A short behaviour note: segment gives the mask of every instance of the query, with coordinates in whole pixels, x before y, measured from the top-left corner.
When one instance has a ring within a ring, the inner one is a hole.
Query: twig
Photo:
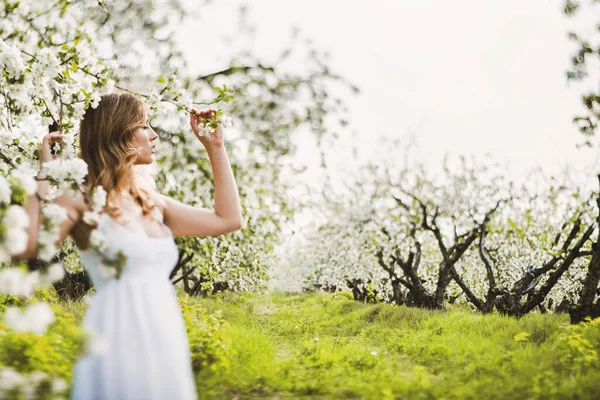
[[[4,160],[7,163],[14,168],[18,167],[17,166],[10,158],[0,151],[0,159]]]
[[[46,109],[48,112],[54,123],[60,126],[54,117],[47,104],[43,98],[41,98],[41,100],[46,108]]]

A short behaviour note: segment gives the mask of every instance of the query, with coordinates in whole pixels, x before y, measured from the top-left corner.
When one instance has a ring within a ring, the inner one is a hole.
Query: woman
[[[190,124],[196,136],[206,148],[213,169],[215,210],[186,205],[156,192],[153,187],[136,177],[133,166],[152,163],[157,135],[149,125],[147,107],[135,96],[127,92],[102,96],[98,108],[86,110],[79,132],[81,157],[89,166],[83,192],[88,194],[91,188],[101,185],[107,193],[106,207],[95,227],[105,236],[104,253],[108,258],[123,254],[126,261],[119,278],[104,273],[103,257],[90,247],[90,236],[94,228],[83,215],[91,209],[89,195],[65,192],[52,201],[66,208],[69,218],[61,225],[59,242],[71,235],[79,248],[84,265],[95,286],[95,293],[84,320],[84,327],[100,337],[105,345],[105,351],[87,354],[78,361],[74,371],[73,399],[158,399],[196,399],[196,393],[185,326],[169,276],[177,261],[178,253],[173,236],[217,236],[239,229],[243,223],[237,188],[224,146],[222,126],[205,135],[199,135],[200,118],[214,118],[214,110],[199,112],[194,109],[190,111]],[[30,198],[25,206],[31,219],[28,248],[20,257],[31,258],[36,256],[39,204],[46,196],[48,184],[41,168],[37,195]],[[41,164],[53,158],[50,148],[65,137],[57,132],[44,137],[39,154]]]

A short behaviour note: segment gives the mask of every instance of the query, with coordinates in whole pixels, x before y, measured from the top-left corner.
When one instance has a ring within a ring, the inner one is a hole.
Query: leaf
[[[530,334],[526,332],[521,332],[519,333],[513,337],[513,340],[516,342],[524,342],[528,341]]]

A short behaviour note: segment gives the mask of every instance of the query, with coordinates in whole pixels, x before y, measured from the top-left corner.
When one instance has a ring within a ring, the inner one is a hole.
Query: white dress
[[[185,400],[197,398],[185,325],[169,275],[178,260],[178,251],[171,232],[163,222],[162,227],[169,236],[158,238],[148,237],[134,232],[116,222],[107,213],[102,215],[97,229],[107,236],[107,254],[110,258],[120,249],[128,258],[120,279],[104,279],[99,270],[100,256],[92,250],[80,251],[83,263],[95,287],[95,291],[84,319],[84,327],[100,336],[106,347],[104,352],[88,353],[78,360],[74,370],[72,400]]]

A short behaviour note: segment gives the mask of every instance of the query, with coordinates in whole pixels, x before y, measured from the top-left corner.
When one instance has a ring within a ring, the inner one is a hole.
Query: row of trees
[[[356,300],[382,301],[437,310],[459,299],[467,302],[480,312],[487,313],[497,310],[508,315],[519,316],[537,310],[570,311],[574,323],[589,315],[600,315],[598,302],[597,253],[598,232],[596,218],[600,211],[593,206],[598,194],[577,185],[566,176],[546,180],[541,174],[532,174],[521,187],[503,179],[501,168],[471,159],[446,160],[439,174],[433,175],[415,160],[398,169],[398,155],[381,164],[369,164],[353,179],[347,183],[345,193],[322,193],[323,222],[310,233],[306,244],[296,255],[296,266],[305,270],[304,288],[308,290],[317,289],[332,291],[351,290]],[[395,154],[402,154],[402,149],[392,147]],[[405,151],[402,157],[409,157],[410,151]]]
[[[486,313],[496,310],[509,315],[519,316],[537,309],[544,313],[550,309],[569,313],[574,324],[589,316],[600,317],[600,237],[597,232],[600,221],[600,198],[597,192],[579,186],[565,175],[559,179],[533,175],[520,188],[504,180],[499,169],[464,159],[452,168],[446,159],[441,176],[434,178],[416,161],[398,169],[399,157],[391,157],[386,163],[366,165],[359,176],[348,182],[346,195],[323,193],[323,222],[308,237],[305,247],[296,251],[296,264],[305,274],[305,289],[351,290],[356,300],[378,300],[418,307],[440,308],[459,299],[465,300],[476,310]],[[577,46],[567,79],[581,81],[598,78],[589,71],[595,59],[600,59],[597,37],[600,30],[596,27],[588,38],[580,32],[567,33]],[[592,90],[581,97],[585,111],[574,119],[587,144],[591,146],[600,120],[600,95]],[[567,16],[574,17],[597,7],[597,1],[566,0],[564,10]],[[402,154],[400,147],[391,146],[395,154]],[[410,152],[404,152],[404,161]]]

